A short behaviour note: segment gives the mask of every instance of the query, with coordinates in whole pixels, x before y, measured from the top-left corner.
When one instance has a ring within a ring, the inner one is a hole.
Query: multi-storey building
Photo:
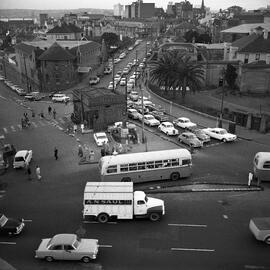
[[[117,4],[113,6],[113,11],[114,11],[113,15],[116,16],[123,17],[124,13],[124,6],[120,4]]]

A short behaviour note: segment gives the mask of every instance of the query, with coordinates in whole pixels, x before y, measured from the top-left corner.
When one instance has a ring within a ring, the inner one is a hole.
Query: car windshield
[[[174,126],[171,124],[167,124],[166,127],[168,128],[172,128]]]
[[[150,120],[154,120],[155,118],[153,116],[149,115],[145,117],[147,118],[146,119]]]
[[[0,226],[3,227],[6,223],[8,220],[8,218],[4,215],[3,214],[0,218]]]
[[[19,157],[15,157],[15,161],[17,162],[24,161],[24,158],[20,156]]]
[[[226,130],[220,130],[220,134],[224,135],[228,133],[227,132]]]
[[[73,245],[74,248],[77,249],[80,243],[80,240],[77,236],[77,238],[72,245]]]
[[[191,139],[196,139],[196,136],[194,135],[189,135],[188,138]]]
[[[105,139],[108,138],[104,135],[97,135],[97,139]]]

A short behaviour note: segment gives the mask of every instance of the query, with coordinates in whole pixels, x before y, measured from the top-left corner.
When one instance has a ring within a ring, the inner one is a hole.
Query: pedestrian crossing
[[[0,134],[2,133],[6,134],[10,134],[18,132],[21,132],[28,129],[36,129],[41,127],[50,126],[59,127],[57,128],[62,129],[61,126],[67,123],[64,119],[60,117],[61,118],[56,119],[52,119],[48,120],[44,119],[45,120],[36,120],[30,121],[30,127],[26,128],[22,128],[22,125],[20,124],[13,124],[9,126],[1,127],[0,130]]]

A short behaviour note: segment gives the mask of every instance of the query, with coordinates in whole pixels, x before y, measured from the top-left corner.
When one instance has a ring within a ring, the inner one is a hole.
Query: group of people
[[[31,124],[29,120],[27,112],[26,113],[25,111],[24,116],[25,117],[21,118],[21,127],[24,128],[30,127]]]

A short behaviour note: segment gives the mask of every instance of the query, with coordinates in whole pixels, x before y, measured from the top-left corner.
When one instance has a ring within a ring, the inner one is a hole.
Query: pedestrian
[[[32,180],[31,175],[32,171],[31,173],[31,169],[29,165],[27,167],[28,180],[31,181]]]
[[[78,148],[78,155],[79,157],[83,157],[83,150],[81,145],[79,145]]]
[[[42,178],[40,168],[37,164],[36,169],[36,175],[38,180],[41,181]]]
[[[32,118],[36,117],[35,116],[35,113],[33,109],[32,111]]]
[[[51,113],[52,109],[50,105],[49,104],[48,110],[48,114],[51,115]]]
[[[21,127],[24,128],[25,126],[25,121],[22,117],[21,119]]]
[[[75,123],[73,127],[73,131],[76,135],[77,129],[77,125]]]
[[[54,150],[54,154],[55,160],[58,160],[58,150],[55,146]]]
[[[53,118],[56,119],[56,112],[54,108],[53,111]]]
[[[251,183],[253,179],[253,174],[250,172],[249,171],[248,178],[248,187],[252,186],[251,185]]]
[[[91,150],[89,155],[89,159],[90,161],[94,161],[94,158],[95,154],[93,150]]]

